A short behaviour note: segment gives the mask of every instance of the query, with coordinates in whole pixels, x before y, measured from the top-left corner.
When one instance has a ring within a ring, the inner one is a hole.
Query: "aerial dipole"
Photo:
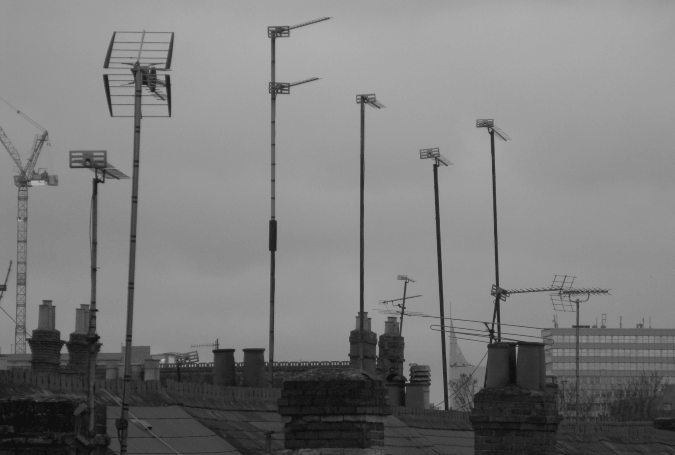
[[[271,388],[274,383],[273,373],[274,351],[274,332],[276,272],[277,224],[275,206],[276,194],[276,94],[290,94],[290,87],[318,80],[318,78],[312,78],[292,83],[282,83],[276,82],[276,39],[290,37],[290,30],[330,19],[330,17],[325,17],[291,26],[268,26],[268,36],[271,40],[271,81],[268,89],[271,96],[271,217],[269,223],[269,237],[268,246],[270,253],[270,302],[269,335],[268,376],[268,381]]]
[[[131,69],[132,76],[120,74],[103,75],[110,116],[134,117],[133,163],[129,267],[124,367],[124,379],[121,416],[116,425],[120,434],[120,455],[127,455],[128,408],[127,397],[131,384],[131,358],[135,281],[140,156],[141,117],[171,117],[171,83],[168,75],[160,76],[156,71],[170,71],[174,38],[174,32],[143,32],[115,32],[112,37],[105,60],[104,69]],[[133,103],[125,102],[130,95],[135,99]],[[129,87],[133,85],[133,93],[129,94]]]

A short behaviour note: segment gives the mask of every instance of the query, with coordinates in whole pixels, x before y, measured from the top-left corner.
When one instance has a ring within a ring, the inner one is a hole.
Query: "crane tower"
[[[28,222],[28,188],[35,186],[58,186],[58,176],[48,174],[46,170],[36,172],[34,169],[43,146],[48,140],[48,133],[45,129],[41,135],[36,135],[31,154],[25,167],[22,164],[20,155],[0,126],[0,140],[17,166],[17,173],[14,177],[15,184],[18,188],[17,244],[16,306],[15,347],[15,353],[26,354],[26,301],[27,279],[27,244]]]

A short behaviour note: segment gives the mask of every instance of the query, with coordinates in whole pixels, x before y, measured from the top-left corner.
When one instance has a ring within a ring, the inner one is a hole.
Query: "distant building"
[[[464,356],[458,343],[452,320],[450,323],[450,345],[449,368],[449,381],[454,381],[456,385],[464,373],[469,381],[476,380],[475,386],[470,392],[474,394],[483,389],[486,370],[485,365],[474,365],[469,363]],[[456,394],[452,387],[448,389],[450,405],[451,408],[463,411],[469,411]]]
[[[611,397],[611,391],[621,384],[645,374],[656,373],[663,378],[664,384],[675,385],[675,329],[658,329],[644,328],[641,323],[635,328],[612,328],[596,327],[579,329],[579,378],[580,396],[594,396],[595,401],[593,415],[603,415],[606,411],[606,403]],[[576,328],[551,328],[542,330],[542,337],[546,343],[546,375],[556,375],[562,400],[566,394],[574,394],[576,379]]]

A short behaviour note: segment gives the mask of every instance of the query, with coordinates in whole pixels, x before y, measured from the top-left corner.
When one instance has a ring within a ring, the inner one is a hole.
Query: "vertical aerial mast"
[[[14,177],[15,184],[18,188],[17,242],[17,270],[16,295],[15,353],[26,354],[26,304],[27,282],[27,245],[28,223],[28,188],[34,186],[58,186],[58,177],[54,175],[50,176],[46,171],[40,172],[33,171],[45,142],[48,142],[48,132],[38,124],[24,114],[17,110],[20,115],[42,131],[42,135],[36,135],[31,154],[25,167],[22,164],[20,155],[0,126],[0,141],[7,150],[17,167],[17,173]]]

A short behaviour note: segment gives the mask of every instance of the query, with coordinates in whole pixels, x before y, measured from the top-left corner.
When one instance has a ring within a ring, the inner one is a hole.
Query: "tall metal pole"
[[[579,305],[580,301],[578,298],[575,303],[576,303],[576,367],[575,402],[575,419],[577,426],[579,422],[579,359],[580,361],[579,352],[579,329],[580,319],[579,310],[580,306]]]
[[[365,170],[365,102],[361,102],[360,123],[360,305],[359,316],[360,320],[359,325],[359,368],[364,369],[364,350],[363,346],[364,340],[364,253],[364,192]]]
[[[96,286],[97,282],[97,212],[98,186],[99,181],[98,171],[95,170],[95,176],[92,181],[93,188],[92,203],[91,242],[91,294],[90,309],[89,326],[87,339],[89,343],[89,379],[88,383],[89,389],[88,393],[89,403],[89,434],[94,436],[95,428],[95,395],[94,391],[95,379],[95,371],[97,352],[97,344],[99,337],[96,332],[97,328]]]
[[[500,306],[501,296],[499,284],[499,271],[498,248],[497,210],[496,187],[495,155],[494,129],[489,129],[491,141],[492,175],[493,197],[493,212],[494,234],[495,269],[495,274],[496,294],[494,312],[497,322],[497,341],[501,341],[501,325]]]
[[[124,382],[123,388],[121,417],[120,421],[121,427],[120,455],[127,455],[128,410],[127,394],[130,390],[131,382],[131,355],[135,274],[136,245],[139,177],[140,149],[141,119],[142,74],[140,65],[137,61],[132,70],[134,75],[135,87],[134,130],[134,152],[132,186],[132,199],[129,266],[126,328],[125,349]]]
[[[402,336],[403,320],[405,308],[406,293],[408,280],[404,280],[404,290],[402,302],[401,313],[400,320],[401,318],[400,324],[400,328],[399,335]]]
[[[276,40],[273,34],[271,40],[271,147],[271,218],[269,224],[270,277],[270,307],[269,340],[268,373],[268,381],[271,388],[274,384],[273,372],[274,350],[274,327],[275,283],[275,256],[277,240],[277,222],[275,218],[275,151],[276,129],[275,123],[276,113],[275,65],[275,44]]]
[[[449,410],[448,383],[446,349],[444,309],[443,284],[442,266],[441,245],[440,219],[439,206],[438,179],[437,172],[439,165],[437,158],[433,165],[434,184],[436,223],[437,254],[438,262],[439,303],[440,307],[440,317],[442,344],[442,353],[444,405],[445,410]]]

